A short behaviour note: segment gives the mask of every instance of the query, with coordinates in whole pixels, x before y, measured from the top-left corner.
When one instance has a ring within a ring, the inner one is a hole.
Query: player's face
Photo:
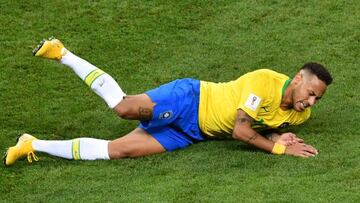
[[[326,84],[315,76],[313,75],[312,75],[307,78],[301,77],[296,79],[298,80],[292,95],[293,99],[293,109],[299,112],[303,111],[307,108],[313,106],[317,101],[321,99],[321,98],[325,92],[327,87]]]

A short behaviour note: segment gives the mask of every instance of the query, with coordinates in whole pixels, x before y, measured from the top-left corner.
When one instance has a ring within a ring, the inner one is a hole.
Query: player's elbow
[[[232,138],[234,139],[243,141],[244,139],[242,134],[238,132],[234,131],[232,134]]]
[[[235,139],[243,142],[247,142],[247,141],[249,138],[249,132],[245,129],[236,129],[238,130],[234,130],[232,134],[233,139]]]
[[[234,132],[232,134],[232,138],[235,139],[237,139],[238,135]]]

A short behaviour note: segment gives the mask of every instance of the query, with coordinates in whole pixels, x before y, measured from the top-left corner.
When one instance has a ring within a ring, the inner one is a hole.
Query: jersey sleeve
[[[242,82],[241,89],[241,94],[240,99],[238,105],[238,109],[242,109],[244,111],[251,117],[256,120],[258,114],[261,107],[264,104],[268,97],[269,92],[268,89],[269,84],[267,84],[267,79],[261,74],[257,74],[251,73],[253,74],[245,74],[241,79],[241,84]]]

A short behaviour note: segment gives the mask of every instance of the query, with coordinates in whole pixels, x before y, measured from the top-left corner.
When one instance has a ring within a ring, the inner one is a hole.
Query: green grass
[[[291,76],[307,61],[317,61],[325,64],[332,73],[335,79],[321,102],[313,110],[312,118],[305,125],[291,129],[321,151],[316,158],[306,159],[266,154],[234,140],[212,141],[196,144],[184,150],[141,158],[115,161],[68,161],[40,154],[40,162],[30,165],[23,160],[8,168],[0,167],[0,201],[9,202],[229,202],[359,202],[360,178],[359,140],[360,106],[359,86],[360,76],[359,64],[360,56],[359,1],[341,1],[335,0],[313,1],[184,1],[1,1],[0,9],[0,149],[5,151],[6,147],[13,145],[17,136],[25,131],[43,139],[70,139],[82,136],[111,139],[124,135],[136,126],[137,122],[120,120],[106,106],[102,100],[93,93],[68,69],[52,61],[38,59],[31,55],[32,48],[44,37],[53,36],[60,38],[70,50],[111,74],[128,94],[137,94],[177,78],[191,77],[212,81],[226,81],[234,79],[244,73],[255,69],[267,67]]]

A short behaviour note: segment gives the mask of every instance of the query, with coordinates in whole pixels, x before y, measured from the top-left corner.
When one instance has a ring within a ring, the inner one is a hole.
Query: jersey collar
[[[290,77],[288,80],[286,80],[282,89],[282,96],[283,98],[286,89],[290,84],[292,80]]]

